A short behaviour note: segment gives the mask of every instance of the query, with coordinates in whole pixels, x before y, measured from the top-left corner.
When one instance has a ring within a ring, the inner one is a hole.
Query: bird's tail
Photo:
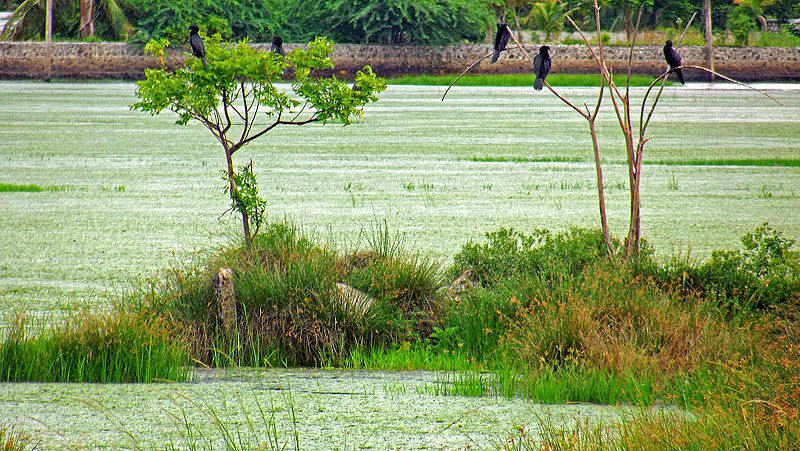
[[[500,55],[500,52],[496,51],[495,51],[491,59],[491,63],[495,63],[498,59]]]
[[[207,64],[206,57],[202,57],[201,60],[203,64],[205,70],[208,70],[208,66]]]
[[[544,79],[540,77],[537,76],[537,77],[534,82],[534,89],[538,91],[543,89]]]
[[[682,85],[686,83],[685,82],[681,69],[677,69],[675,72],[678,78]]]

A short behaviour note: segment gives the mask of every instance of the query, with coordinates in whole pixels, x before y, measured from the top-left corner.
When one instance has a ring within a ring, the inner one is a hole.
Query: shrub
[[[511,229],[502,228],[496,232],[487,233],[488,244],[467,243],[454,258],[454,263],[451,273],[457,274],[466,269],[473,269],[483,284],[492,286],[504,279],[525,275],[536,275],[543,279],[553,280],[577,274],[587,265],[603,258],[606,254],[601,231],[575,228],[556,234],[544,229],[537,230],[528,235]]]
[[[342,255],[309,239],[292,226],[285,224],[268,224],[265,230],[254,238],[250,245],[231,246],[209,261],[205,269],[174,273],[168,282],[158,284],[143,295],[140,305],[158,315],[169,316],[189,331],[193,358],[210,365],[327,365],[349,356],[352,350],[386,346],[419,335],[427,336],[435,322],[439,311],[438,290],[440,283],[437,266],[400,253],[388,254],[373,250]],[[214,302],[213,278],[216,269],[229,266],[234,272],[233,280],[239,309],[236,339],[227,336],[217,318]],[[355,309],[337,292],[337,282],[345,282],[375,299],[365,310]]]
[[[661,266],[654,262],[639,268],[642,273],[652,275],[667,285],[678,288],[685,294],[697,294],[726,309],[749,310],[782,307],[794,300],[800,299],[800,252],[791,249],[795,241],[784,238],[780,232],[765,223],[741,237],[744,250],[714,251],[708,261],[699,264],[687,261],[674,260],[668,264]]]

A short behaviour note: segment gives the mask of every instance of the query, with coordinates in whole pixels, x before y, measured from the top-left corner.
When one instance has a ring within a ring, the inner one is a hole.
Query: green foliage
[[[107,40],[122,39],[133,33],[133,26],[130,20],[137,12],[136,6],[131,0],[97,0],[94,5],[95,37],[88,41],[105,39]],[[15,40],[43,39],[45,32],[45,16],[46,0],[26,0],[20,2],[2,33],[2,37]],[[53,29],[54,37],[61,38],[77,38],[80,24],[80,6],[78,1],[57,0],[53,1]]]
[[[254,174],[240,172],[238,176],[245,185],[245,193],[238,194],[232,158],[235,151],[280,125],[302,125],[314,122],[350,124],[352,117],[361,115],[366,104],[377,101],[377,94],[385,88],[385,81],[374,74],[369,66],[357,73],[354,88],[336,78],[323,76],[321,72],[334,68],[332,43],[323,38],[315,38],[306,49],[297,48],[284,57],[252,48],[246,42],[228,43],[218,34],[205,38],[207,66],[197,58],[190,59],[187,66],[171,72],[166,67],[145,70],[145,80],[137,82],[136,96],[140,99],[130,107],[155,115],[167,109],[177,114],[177,124],[184,125],[193,119],[204,125],[223,148],[228,168],[226,172],[233,209],[241,213],[244,237],[249,241],[263,222],[264,204],[258,200]],[[163,60],[168,40],[162,39],[147,44],[146,49]],[[295,78],[291,94],[277,87],[287,70],[293,70]],[[298,112],[293,110],[302,104]]]
[[[210,36],[218,33],[225,39],[249,39],[256,42],[270,42],[273,34],[280,34],[285,22],[283,12],[286,7],[282,2],[274,0],[259,0],[243,3],[236,0],[204,0],[188,2],[184,0],[132,0],[141,13],[138,17],[138,26],[148,38],[160,38],[165,37],[176,43],[188,43],[188,27],[193,24],[198,25],[202,31]]]
[[[743,250],[714,251],[709,260],[698,264],[684,259],[673,259],[663,266],[654,263],[646,264],[639,267],[643,274],[654,277],[662,283],[679,289],[685,293],[697,293],[722,308],[747,311],[787,307],[800,293],[800,252],[791,249],[795,241],[783,237],[781,233],[765,224],[742,236]]]
[[[308,39],[316,35],[325,35],[339,42],[370,44],[392,44],[403,43],[437,45],[456,43],[464,40],[474,42],[482,40],[487,26],[493,19],[481,0],[456,1],[452,0],[335,0],[327,2],[318,2],[314,0],[298,0],[298,7],[294,10],[296,15],[289,20],[291,29],[300,39]]]
[[[253,235],[257,234],[266,217],[265,215],[267,202],[258,195],[258,189],[255,175],[252,171],[252,161],[249,165],[242,166],[239,171],[234,174],[233,179],[235,189],[231,191],[227,172],[223,170],[223,178],[226,182],[225,189],[225,193],[230,195],[231,201],[231,209],[238,212],[246,215],[251,223],[255,228]]]
[[[176,272],[170,280],[143,292],[139,302],[140,307],[156,316],[169,317],[189,331],[193,358],[211,365],[327,365],[347,359],[353,351],[387,347],[391,344],[427,334],[435,318],[431,312],[439,312],[437,288],[440,284],[436,268],[398,252],[391,255],[365,251],[342,256],[328,248],[317,245],[293,227],[283,224],[269,224],[249,245],[230,248],[209,262],[207,268],[186,273]],[[234,272],[234,284],[239,308],[238,339],[234,342],[228,342],[215,318],[213,275],[218,267],[231,267]],[[359,309],[337,291],[337,282],[343,282],[362,290],[372,299]]]
[[[113,315],[104,316],[84,314],[37,336],[29,336],[28,325],[21,319],[8,329],[0,348],[0,380],[12,382],[21,381],[50,382],[98,382],[102,383],[151,382],[168,380],[182,381],[187,379],[189,360],[181,340],[174,340],[173,333],[167,325],[157,319],[150,319],[117,312]]]
[[[566,15],[571,14],[574,10],[568,10],[566,4],[560,0],[545,0],[545,1],[534,3],[529,14],[526,18],[526,22],[534,29],[546,33],[545,41],[549,41],[563,30]]]
[[[727,25],[734,38],[734,44],[740,46],[749,44],[749,34],[757,29],[753,11],[749,8],[745,6],[737,6],[729,10]]]
[[[543,229],[527,234],[510,229],[501,228],[498,232],[486,233],[488,244],[469,242],[454,258],[454,270],[458,273],[466,269],[473,269],[482,283],[489,286],[496,285],[505,279],[526,274],[536,274],[544,280],[567,277],[575,274],[591,263],[603,259],[606,253],[600,231],[574,228],[566,232],[555,234]]]

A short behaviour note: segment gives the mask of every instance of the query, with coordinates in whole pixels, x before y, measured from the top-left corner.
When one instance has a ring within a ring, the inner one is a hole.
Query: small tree
[[[145,48],[162,60],[162,68],[145,70],[145,80],[137,82],[136,96],[141,99],[130,108],[156,114],[168,109],[178,115],[176,123],[183,126],[193,119],[206,127],[222,147],[226,161],[225,179],[233,210],[241,214],[244,238],[248,243],[257,232],[264,216],[265,202],[259,197],[251,163],[238,171],[234,170],[233,155],[244,146],[261,137],[279,125],[303,125],[315,122],[339,122],[347,126],[353,117],[361,114],[365,105],[377,100],[376,94],[385,89],[385,81],[374,74],[369,66],[358,72],[354,88],[332,76],[323,76],[322,72],[335,66],[330,56],[334,46],[324,38],[317,38],[309,44],[307,49],[295,49],[284,57],[252,48],[246,42],[228,43],[216,35],[205,40],[208,71],[199,59],[191,58],[186,66],[170,72],[163,66],[168,40],[153,41]],[[295,77],[290,90],[276,85],[290,69]]]

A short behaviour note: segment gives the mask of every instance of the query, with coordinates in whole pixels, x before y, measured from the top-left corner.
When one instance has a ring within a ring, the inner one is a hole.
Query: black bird
[[[205,69],[208,70],[206,59],[205,47],[202,39],[198,33],[199,29],[197,25],[192,25],[189,27],[190,33],[190,39],[189,39],[192,50],[193,55],[201,60]]]
[[[498,59],[501,52],[505,49],[510,38],[510,29],[506,23],[497,23],[497,32],[495,37],[494,46],[494,53],[491,59],[491,63],[495,63]]]
[[[677,76],[681,84],[685,84],[684,78],[681,69],[674,70],[675,68],[681,66],[681,58],[680,56],[673,47],[673,44],[671,40],[667,40],[663,49],[664,54],[666,61],[671,69]]]
[[[283,42],[283,40],[281,36],[274,36],[272,42],[271,49],[270,51],[274,53],[278,54],[282,56],[285,56],[286,54],[282,46]]]
[[[539,54],[534,57],[534,71],[536,75],[536,78],[534,82],[534,90],[542,90],[544,82],[551,68],[551,60],[549,54],[550,47],[545,45],[540,47]]]

